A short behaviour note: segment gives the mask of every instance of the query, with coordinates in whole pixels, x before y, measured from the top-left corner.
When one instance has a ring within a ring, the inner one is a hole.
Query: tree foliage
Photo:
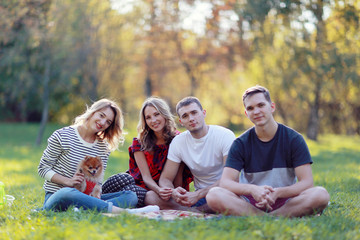
[[[156,95],[166,99],[173,108],[178,100],[188,95],[194,95],[200,98],[208,112],[208,122],[220,124],[239,130],[251,126],[242,113],[241,93],[247,88],[255,84],[265,85],[270,90],[277,107],[277,119],[307,134],[311,139],[317,139],[318,134],[324,132],[360,134],[359,73],[359,17],[360,1],[318,0],[264,0],[256,1],[240,0],[166,0],[113,1],[93,0],[40,0],[24,1],[0,1],[0,102],[1,120],[14,121],[52,121],[68,123],[84,109],[84,104],[102,97],[116,99],[124,110],[127,123],[136,122],[138,110],[146,96]]]

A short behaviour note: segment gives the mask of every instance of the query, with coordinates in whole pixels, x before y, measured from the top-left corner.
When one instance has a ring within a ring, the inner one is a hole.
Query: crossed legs
[[[159,209],[172,209],[177,210],[190,211],[197,212],[196,208],[194,208],[183,206],[174,201],[172,198],[167,201],[161,199],[159,195],[153,191],[149,191],[146,193],[145,200],[145,205],[157,205],[161,208]]]
[[[269,213],[269,215],[291,217],[300,217],[315,214],[325,209],[330,198],[328,193],[323,187],[314,187],[304,191],[299,195],[290,199],[280,208]],[[217,187],[211,189],[206,197],[207,202],[210,208],[211,208],[216,212],[228,215],[244,216],[259,215],[267,215],[264,211],[258,209],[249,203],[241,197],[226,189]]]
[[[205,204],[198,206],[194,206],[190,207],[181,205],[175,201],[171,198],[167,201],[164,200],[160,198],[158,194],[157,194],[153,191],[148,191],[146,194],[145,201],[145,205],[157,205],[162,209],[171,209],[178,210],[195,212],[200,213],[214,213],[212,209],[211,209],[206,202]]]
[[[295,197],[290,199],[284,206],[270,213],[270,214],[275,216],[296,217],[300,217],[304,216],[313,215],[321,212],[327,207],[330,197],[328,193],[325,188],[321,187],[313,187],[304,191],[299,195]]]
[[[224,214],[225,215],[247,216],[254,215],[265,215],[264,212],[256,208],[241,197],[228,190],[224,188],[219,187],[215,187],[210,189],[206,197],[207,202],[210,208],[212,208],[215,212]]]

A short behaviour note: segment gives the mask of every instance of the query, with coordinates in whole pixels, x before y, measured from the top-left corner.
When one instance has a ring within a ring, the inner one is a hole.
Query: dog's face
[[[84,174],[89,176],[96,177],[100,176],[101,173],[103,168],[102,162],[100,157],[94,157],[86,156],[84,160],[81,163],[81,168]]]

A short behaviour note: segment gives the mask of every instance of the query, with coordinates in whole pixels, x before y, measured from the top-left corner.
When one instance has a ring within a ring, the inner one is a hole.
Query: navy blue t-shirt
[[[274,187],[280,187],[292,185],[296,182],[296,178],[294,168],[305,164],[312,163],[312,161],[309,150],[305,141],[301,134],[290,128],[282,124],[278,124],[278,129],[273,139],[267,142],[261,141],[257,136],[254,127],[246,131],[234,141],[228,155],[225,167],[233,168],[241,172],[240,182],[258,185],[268,185]]]

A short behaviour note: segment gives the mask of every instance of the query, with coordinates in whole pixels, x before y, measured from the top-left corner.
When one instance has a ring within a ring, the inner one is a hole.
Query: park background
[[[360,61],[360,1],[314,0],[120,0],[0,0],[0,180],[6,184],[6,191],[16,197],[15,205],[0,212],[0,239],[73,239],[81,234],[89,239],[104,238],[193,239],[241,238],[248,239],[360,239],[359,167],[360,153]],[[127,148],[136,132],[139,110],[143,101],[150,96],[158,96],[166,99],[175,115],[175,105],[183,97],[193,95],[199,98],[207,111],[206,123],[220,125],[230,128],[238,135],[251,126],[251,122],[244,116],[241,96],[245,89],[258,83],[268,88],[276,105],[275,119],[302,133],[306,137],[314,162],[313,168],[315,184],[324,186],[331,194],[331,204],[322,217],[290,220],[266,218],[227,218],[211,221],[185,220],[171,223],[140,220],[133,216],[122,216],[112,220],[94,213],[34,213],[30,211],[41,206],[43,200],[42,179],[37,176],[36,168],[48,138],[55,129],[72,123],[73,118],[85,110],[85,105],[103,97],[115,99],[124,111],[127,135],[125,145],[111,155],[106,176],[126,170],[128,161]]]
[[[311,139],[317,140],[318,134],[325,133],[360,135],[360,61],[359,1],[302,0],[298,1],[276,0],[247,1],[243,0],[129,0],[115,1],[93,0],[13,0],[1,1],[0,10],[0,120],[16,122],[42,122],[42,127],[49,121],[69,125],[75,116],[84,110],[84,105],[103,97],[116,99],[124,111],[128,127],[138,120],[138,112],[145,98],[153,95],[163,97],[173,109],[179,99],[189,95],[197,96],[208,111],[208,122],[243,131],[251,125],[243,113],[241,97],[245,89],[258,83],[268,88],[277,107],[276,119],[304,133]]]

